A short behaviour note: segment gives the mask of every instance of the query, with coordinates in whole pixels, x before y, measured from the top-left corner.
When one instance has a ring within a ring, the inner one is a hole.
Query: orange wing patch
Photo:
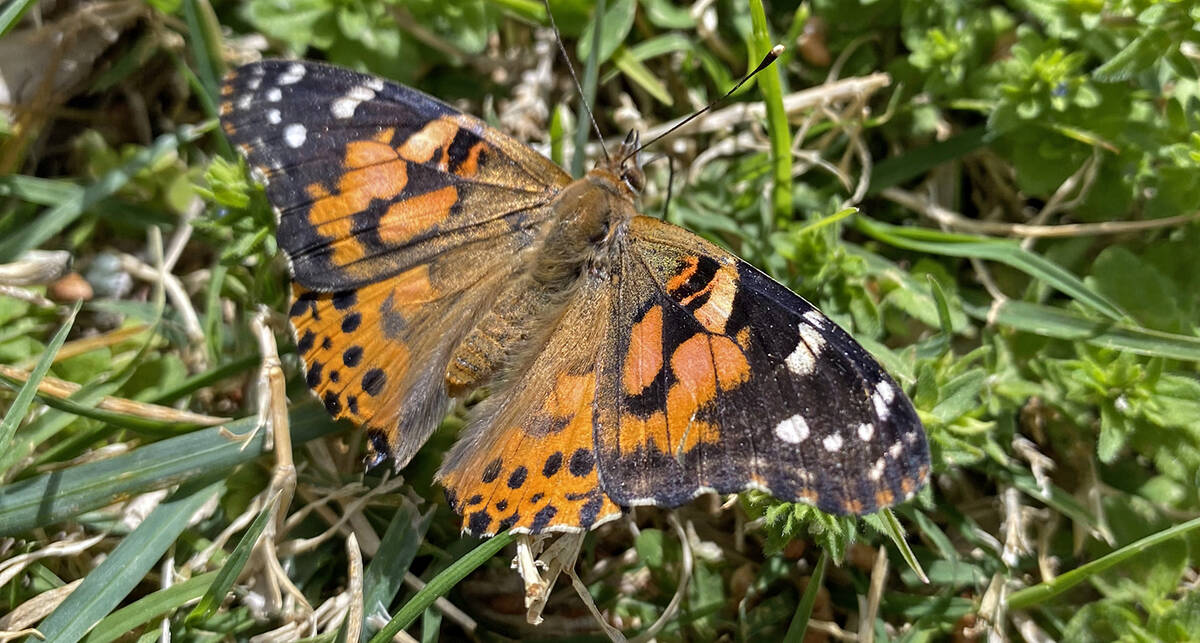
[[[393,204],[382,217],[379,224],[379,236],[384,242],[399,245],[410,241],[419,235],[431,231],[449,217],[453,206],[458,202],[458,190],[453,186],[447,186],[436,190],[402,200]]]
[[[407,164],[401,160],[394,159],[364,166],[345,172],[338,181],[336,192],[331,193],[318,183],[310,184],[306,190],[315,200],[308,213],[308,220],[319,235],[334,240],[332,244],[332,262],[339,267],[346,267],[364,258],[368,250],[359,239],[352,235],[353,216],[367,209],[373,200],[392,200],[401,195],[408,181]],[[355,156],[362,156],[361,148],[354,151]],[[371,153],[379,156],[378,149]]]
[[[463,529],[475,535],[489,535],[510,528],[519,532],[578,531],[619,516],[621,511],[600,488],[592,442],[592,406],[596,377],[590,372],[583,375],[560,374],[542,408],[523,426],[510,426],[497,433],[489,449],[475,449],[465,466],[444,468],[439,477],[447,489],[451,506],[463,516]]]
[[[293,284],[293,303],[290,314],[296,333],[298,350],[306,365],[306,382],[322,401],[329,413],[338,419],[345,418],[366,426],[368,431],[385,432],[395,421],[386,410],[395,404],[396,387],[388,384],[400,381],[407,373],[411,360],[411,348],[399,337],[389,337],[383,331],[386,324],[380,303],[387,301],[414,306],[417,302],[406,299],[402,286],[407,285],[410,292],[414,290],[412,284],[420,281],[427,268],[422,266],[398,277],[396,282],[382,282],[344,293],[318,293]]]
[[[688,307],[698,300],[704,302],[693,311],[694,317],[710,332],[718,334],[724,333],[727,321],[732,311],[733,301],[737,291],[737,275],[735,266],[727,264],[720,267],[701,289],[686,294],[677,301],[680,305]],[[667,282],[667,291],[674,295],[681,292],[696,275],[699,265],[699,257],[693,256],[687,258],[685,267]]]
[[[632,328],[629,349],[625,359],[623,378],[625,392],[630,395],[639,395],[651,384],[661,371],[663,364],[662,324],[663,315],[661,306],[653,306]]]
[[[721,438],[720,428],[715,423],[699,420],[696,416],[716,399],[719,391],[730,390],[749,379],[750,369],[745,356],[733,341],[726,337],[697,333],[676,348],[670,359],[670,366],[676,380],[667,392],[665,409],[655,411],[644,419],[633,412],[622,415],[619,448],[621,454],[630,454],[640,449],[652,448],[667,454],[682,454],[690,451],[701,443],[717,443]],[[625,386],[627,392],[630,387],[627,380]]]

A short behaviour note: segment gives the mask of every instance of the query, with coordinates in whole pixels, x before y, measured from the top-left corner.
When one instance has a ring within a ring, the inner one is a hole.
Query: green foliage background
[[[888,538],[890,518],[839,519],[751,492],[725,512],[701,503],[683,510],[696,563],[679,612],[671,613],[660,640],[775,639],[814,627],[800,597],[815,597],[814,619],[877,638],[916,640],[993,631],[1012,638],[1190,640],[1200,628],[1195,524],[1200,512],[1200,272],[1195,268],[1200,230],[1200,5],[1182,0],[1059,0],[1033,1],[813,0],[809,2],[608,0],[600,23],[590,0],[560,0],[550,4],[604,134],[620,139],[631,122],[654,125],[689,113],[722,93],[776,41],[789,47],[782,60],[731,101],[767,104],[765,116],[659,146],[674,158],[676,192],[665,217],[725,245],[786,283],[852,331],[904,384],[928,429],[934,460],[933,484],[898,512],[914,562]],[[228,426],[245,433],[255,426],[258,355],[249,320],[261,309],[285,310],[286,266],[274,245],[272,212],[215,126],[218,79],[231,65],[265,55],[319,58],[408,83],[501,125],[500,114],[548,48],[544,6],[532,0],[252,0],[247,3],[157,0],[144,4],[97,58],[86,82],[16,105],[0,124],[0,264],[34,249],[67,250],[96,295],[77,313],[35,296],[0,295],[0,362],[84,385],[67,402],[47,399],[12,377],[0,405],[0,555],[12,562],[84,536],[108,534],[92,547],[25,563],[1,585],[0,616],[81,578],[86,580],[36,627],[55,640],[157,638],[161,619],[185,640],[241,639],[279,627],[287,619],[255,610],[242,565],[268,520],[246,521],[202,564],[170,582],[161,575],[163,555],[181,565],[241,516],[261,516],[272,463],[260,433],[244,450],[213,430],[104,410],[96,404],[105,395],[240,419]],[[539,630],[522,626],[521,610],[501,607],[522,591],[504,556],[474,552],[430,479],[464,417],[457,410],[395,485],[354,510],[383,540],[366,571],[367,615],[412,613],[410,633],[425,640],[463,637],[465,625],[422,602],[441,593],[478,620],[478,638],[600,636],[568,588]],[[638,510],[635,531],[615,523],[590,536],[578,568],[599,608],[631,637],[668,611],[685,555],[662,511]],[[303,492],[292,506],[291,538],[316,536],[330,525],[298,508],[356,483],[357,497],[386,483],[356,466],[362,437],[332,425],[306,400],[290,335],[278,325]],[[577,93],[556,56],[549,86],[536,86],[533,140],[566,166],[577,125]],[[302,556],[284,557],[290,577],[313,606],[346,590],[348,562],[342,532]],[[892,79],[855,109],[783,111],[785,94],[879,71]],[[196,317],[145,278],[130,280],[123,252],[155,264],[152,228],[173,239],[185,224],[193,228],[173,270]],[[33,27],[30,1],[18,0],[0,9],[0,34],[15,39]],[[123,501],[170,488],[142,523],[123,521]],[[652,164],[645,210],[662,212],[669,171]],[[459,584],[444,576],[419,595],[400,581],[406,571],[428,583],[446,568],[476,574]],[[872,568],[881,550],[892,560],[872,594]],[[50,14],[44,27],[72,35],[79,25]],[[839,565],[809,584],[823,552]],[[306,635],[337,639],[340,619]],[[100,347],[54,354],[100,336]],[[54,287],[20,286],[27,295],[56,294]],[[102,446],[122,454],[91,461]],[[703,155],[727,141],[729,153]]]

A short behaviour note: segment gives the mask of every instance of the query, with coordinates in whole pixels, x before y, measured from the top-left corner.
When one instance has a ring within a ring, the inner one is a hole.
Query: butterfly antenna
[[[603,141],[603,136],[597,123],[578,77],[563,43],[552,12],[550,7],[549,0],[543,0],[544,5],[560,52],[573,80],[584,108],[587,113],[606,159],[611,160]]]
[[[715,106],[728,98],[755,75],[768,67],[784,52],[783,44],[777,44],[769,51],[756,68],[746,75],[723,96],[713,101],[703,108],[684,119],[664,132],[638,147],[629,153],[622,159],[622,163],[635,156],[638,152],[668,135],[705,113]]]
[[[669,213],[669,208],[672,199],[674,171],[673,158],[667,155],[669,170],[666,197],[663,208],[661,219],[665,221]]]

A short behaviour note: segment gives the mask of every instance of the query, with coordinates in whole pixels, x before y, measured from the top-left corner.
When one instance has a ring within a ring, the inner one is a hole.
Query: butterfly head
[[[631,130],[622,144],[615,158],[619,159],[615,173],[619,176],[624,184],[636,194],[640,194],[645,186],[645,178],[638,156],[640,136],[636,130]]]

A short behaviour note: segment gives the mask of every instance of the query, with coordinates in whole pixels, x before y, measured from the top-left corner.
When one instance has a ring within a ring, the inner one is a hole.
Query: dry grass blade
[[[61,602],[67,598],[85,579],[81,578],[55,588],[37,594],[19,605],[8,613],[0,616],[0,641],[13,640],[32,633],[39,638],[44,638],[34,629],[27,629],[39,622],[55,610]]]
[[[229,418],[211,416],[128,399],[106,396],[94,405],[96,409],[159,422],[187,424],[202,426],[215,426],[230,422]],[[42,379],[37,391],[41,395],[61,400],[66,400],[83,388],[75,383],[47,376]],[[10,366],[0,365],[0,376],[18,383],[26,382],[29,372]]]

